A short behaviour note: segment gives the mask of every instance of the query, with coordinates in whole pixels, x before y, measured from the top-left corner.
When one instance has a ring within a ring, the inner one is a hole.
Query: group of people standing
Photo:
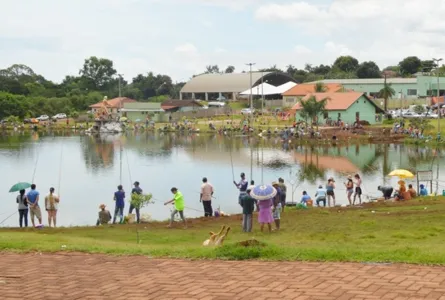
[[[315,201],[318,207],[322,203],[325,208],[328,205],[330,208],[332,203],[336,207],[336,198],[335,191],[336,187],[334,178],[330,177],[325,187],[319,185],[317,190],[315,194]],[[362,180],[359,174],[355,174],[353,178],[350,174],[347,178],[347,180],[344,184],[346,191],[347,198],[350,206],[355,205],[357,197],[359,199],[358,204],[362,204]],[[306,191],[303,191],[302,196],[300,203],[306,205],[312,204],[312,199]]]
[[[32,184],[28,193],[23,189],[19,191],[19,195],[17,195],[16,201],[18,205],[19,219],[19,223],[20,227],[28,227],[28,213],[29,213],[32,225],[34,227],[36,226],[35,221],[37,217],[38,225],[42,225],[42,214],[39,203],[40,199],[40,193],[36,189],[36,185]],[[56,228],[57,218],[57,214],[58,208],[60,201],[60,197],[55,194],[55,189],[51,187],[48,194],[44,199],[45,210],[47,211],[48,217],[48,226],[51,227],[51,225]]]

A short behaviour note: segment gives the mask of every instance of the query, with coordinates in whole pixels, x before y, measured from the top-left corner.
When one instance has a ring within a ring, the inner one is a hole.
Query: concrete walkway
[[[0,257],[0,299],[9,299],[168,299],[316,299],[445,299],[445,268],[407,265],[383,265],[340,263],[263,262],[202,261],[168,260],[150,259],[146,257],[119,257],[73,253],[45,254],[18,254],[2,253]]]

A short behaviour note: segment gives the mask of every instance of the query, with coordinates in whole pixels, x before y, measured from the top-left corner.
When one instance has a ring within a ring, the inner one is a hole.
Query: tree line
[[[445,74],[445,65],[438,67],[433,60],[422,60],[416,56],[410,56],[403,59],[396,65],[392,66],[388,66],[382,69],[373,61],[365,61],[360,63],[357,59],[351,56],[341,56],[336,59],[332,65],[323,65],[325,64],[316,65],[306,64],[303,69],[299,69],[290,64],[283,69],[281,69],[274,65],[267,68],[259,69],[259,71],[268,72],[281,72],[286,73],[300,83],[317,81],[325,79],[354,79],[367,78],[398,77],[410,77],[419,72],[429,73],[437,68],[440,74]],[[224,69],[220,69],[218,65],[207,65],[204,74],[215,73],[231,73],[235,72],[235,67],[230,65]],[[244,69],[242,72],[246,72]]]
[[[179,91],[185,83],[181,82],[174,82],[170,76],[151,72],[144,74],[139,74],[129,82],[123,79],[114,66],[113,61],[108,59],[93,56],[86,59],[81,67],[77,76],[66,76],[61,83],[52,82],[25,65],[15,64],[5,69],[0,70],[0,119],[12,115],[22,118],[33,117],[43,114],[53,115],[59,113],[64,113],[75,115],[79,112],[86,111],[90,105],[99,102],[106,96],[110,99],[119,95],[135,99],[139,101],[162,101],[168,98],[179,98]],[[301,70],[289,64],[285,69],[281,69],[274,65],[259,71],[283,72],[288,74],[300,83],[328,79],[363,78],[380,78],[384,75],[390,77],[409,77],[418,72],[430,72],[437,67],[433,60],[422,60],[414,56],[406,57],[395,66],[389,66],[381,70],[375,62],[371,61],[360,62],[352,56],[339,56],[332,65],[322,65],[315,66],[308,64]],[[203,73],[235,73],[235,67],[231,66],[221,69],[216,65],[208,65]],[[445,73],[445,66],[439,67],[440,73]]]
[[[0,119],[10,116],[16,116],[20,118],[36,117],[42,114],[53,115],[59,113],[64,113],[72,115],[88,110],[89,106],[100,101],[106,96],[110,99],[119,96],[132,98],[141,101],[156,101],[160,102],[168,98],[178,98],[180,90],[185,83],[174,83],[170,76],[151,72],[139,74],[129,82],[125,81],[115,68],[111,60],[93,56],[85,60],[78,76],[66,76],[61,83],[55,83],[38,74],[28,66],[20,64],[15,64],[5,69],[0,70]]]

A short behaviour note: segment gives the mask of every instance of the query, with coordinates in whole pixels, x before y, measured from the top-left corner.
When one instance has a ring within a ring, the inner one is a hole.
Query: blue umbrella
[[[273,186],[269,185],[260,185],[256,186],[252,189],[250,194],[252,197],[253,198],[260,201],[264,200],[268,200],[274,197],[277,193],[276,189]]]

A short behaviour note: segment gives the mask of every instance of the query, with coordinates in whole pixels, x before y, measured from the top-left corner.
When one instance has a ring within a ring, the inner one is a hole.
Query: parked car
[[[241,110],[241,114],[244,115],[249,115],[253,113],[254,111],[251,109],[249,108],[245,108]]]
[[[418,118],[422,117],[422,116],[413,112],[408,112],[410,111],[403,113],[402,117],[405,118]]]
[[[24,124],[28,124],[32,123],[32,119],[28,118],[25,118],[23,121]]]
[[[63,113],[59,113],[52,117],[52,119],[66,119],[67,117],[67,115]]]
[[[424,112],[426,113],[422,113],[421,116],[425,118],[437,119],[439,117],[438,114],[437,114],[430,112]]]
[[[41,121],[45,121],[49,120],[49,116],[45,115],[41,115],[40,117],[36,118],[37,120]]]

